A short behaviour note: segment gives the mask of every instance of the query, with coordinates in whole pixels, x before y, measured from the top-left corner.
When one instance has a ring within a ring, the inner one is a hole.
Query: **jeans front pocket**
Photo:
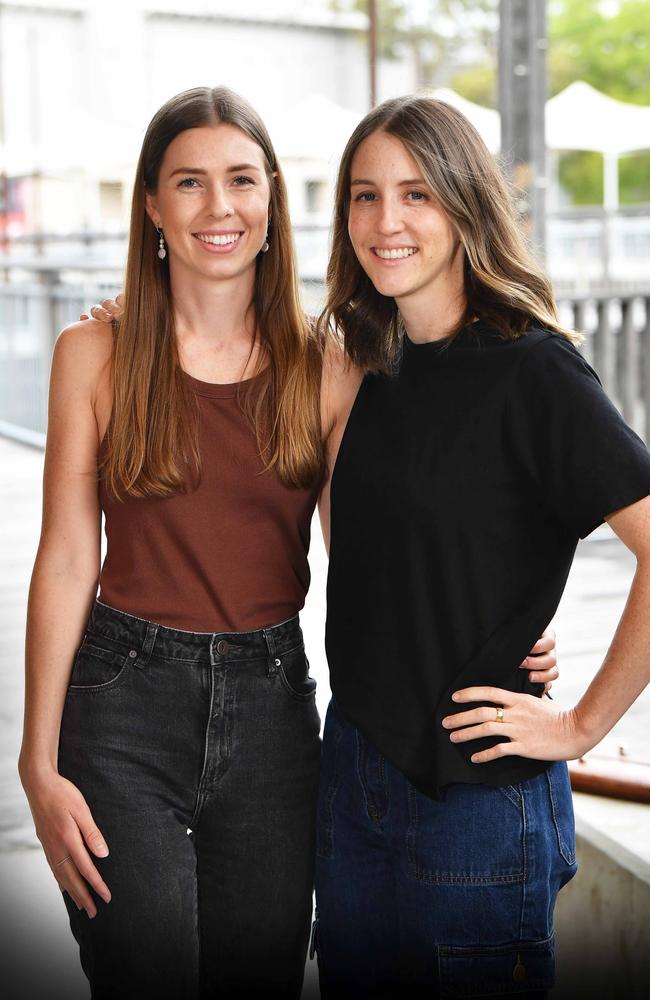
[[[442,945],[438,947],[440,990],[440,997],[474,997],[526,994],[551,989],[554,983],[555,955],[554,939],[553,935],[542,940],[516,942],[494,947],[451,947]]]
[[[424,882],[480,886],[519,883],[524,881],[526,876],[524,805],[522,796],[517,787],[495,788],[480,784],[458,784],[448,785],[444,800],[432,800],[408,785],[409,807],[409,826],[407,834],[408,868],[410,876]]]
[[[283,685],[291,696],[301,701],[312,698],[316,690],[316,680],[309,675],[309,663],[305,651],[303,644],[287,653],[281,655],[278,671]]]
[[[68,693],[94,692],[103,691],[115,688],[125,678],[128,668],[138,655],[138,651],[118,641],[99,634],[87,633],[84,638],[75,657],[69,684]]]

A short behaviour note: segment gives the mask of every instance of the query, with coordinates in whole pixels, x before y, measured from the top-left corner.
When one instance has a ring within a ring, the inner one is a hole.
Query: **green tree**
[[[650,104],[650,2],[646,0],[622,0],[605,4],[602,0],[548,0],[549,58],[549,92],[553,96],[575,80],[583,79],[606,94],[631,103]],[[465,97],[485,106],[497,107],[497,26],[498,0],[428,0],[426,18],[417,23],[413,18],[409,0],[378,0],[379,41],[381,54],[387,58],[397,57],[408,45],[416,62],[419,86],[447,83]],[[560,181],[576,204],[599,204],[602,200],[602,157],[596,152],[565,152],[560,156]],[[638,154],[620,158],[620,194],[622,203],[650,201],[650,154]],[[330,0],[334,9],[368,12],[367,0]],[[448,72],[466,50],[469,42],[480,54],[474,64]]]
[[[549,20],[549,93],[555,95],[576,79],[582,79],[608,95],[630,103],[650,104],[650,4],[645,0],[623,0],[609,9],[599,0],[551,0],[548,6]],[[560,180],[575,204],[599,204],[602,200],[602,156],[595,152],[562,152],[559,167]],[[458,72],[452,77],[451,86],[464,96],[479,103],[497,107],[497,65],[486,46],[485,58],[480,64]],[[620,158],[620,195],[622,204],[650,200],[650,154],[638,154]]]
[[[430,0],[425,4],[418,5],[416,13],[409,0],[377,0],[378,24],[378,49],[383,58],[397,58],[406,50],[410,50],[416,67],[417,83],[419,87],[433,86],[448,82],[448,68],[469,40],[488,50],[494,45],[494,15],[498,0]],[[330,0],[331,10],[368,12],[368,0]]]
[[[617,13],[607,17],[604,5],[596,0],[555,0],[549,4],[549,78],[551,94],[555,94],[577,79],[583,79],[610,96],[632,103],[650,105],[650,4],[645,0],[620,0]]]

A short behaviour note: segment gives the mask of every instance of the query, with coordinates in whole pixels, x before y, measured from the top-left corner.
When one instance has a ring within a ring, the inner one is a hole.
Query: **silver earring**
[[[270,228],[271,224],[269,219],[267,226],[267,232],[265,240],[261,248],[261,253],[266,253],[270,248],[269,240]]]
[[[159,248],[157,254],[160,260],[164,260],[167,254],[164,238],[163,230],[157,226],[156,227],[159,237]]]

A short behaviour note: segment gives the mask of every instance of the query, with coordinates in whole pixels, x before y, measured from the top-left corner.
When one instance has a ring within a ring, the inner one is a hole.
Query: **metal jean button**
[[[222,655],[228,652],[229,648],[229,643],[225,640],[221,639],[217,644],[217,652]]]

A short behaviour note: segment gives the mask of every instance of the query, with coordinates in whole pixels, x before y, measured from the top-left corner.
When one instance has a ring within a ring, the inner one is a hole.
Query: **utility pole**
[[[547,185],[545,127],[547,34],[546,29],[546,0],[500,0],[499,57],[499,103],[501,118],[501,148],[503,159],[510,171],[512,181],[519,195],[517,206],[524,221],[531,241],[540,258],[544,259],[546,228],[546,189]]]
[[[369,79],[370,107],[374,108],[377,103],[377,6],[376,0],[368,0],[368,8],[369,28],[368,35],[369,57]]]

